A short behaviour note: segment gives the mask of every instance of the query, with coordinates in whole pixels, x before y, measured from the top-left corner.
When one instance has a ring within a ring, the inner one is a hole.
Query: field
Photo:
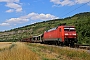
[[[0,60],[90,60],[90,51],[85,50],[81,49],[78,49],[66,47],[62,47],[51,45],[47,45],[36,43],[29,43],[15,42],[0,42]]]

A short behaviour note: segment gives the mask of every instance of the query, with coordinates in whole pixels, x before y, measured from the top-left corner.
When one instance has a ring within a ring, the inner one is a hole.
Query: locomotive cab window
[[[69,31],[69,28],[64,28],[64,31]]]
[[[71,28],[66,28],[65,26],[64,31],[75,31],[75,28],[69,27]]]
[[[75,31],[75,28],[70,28],[70,31]]]

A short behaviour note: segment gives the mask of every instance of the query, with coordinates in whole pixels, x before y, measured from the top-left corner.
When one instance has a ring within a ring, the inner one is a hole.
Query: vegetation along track
[[[86,50],[82,49],[78,49],[67,47],[62,47],[53,45],[49,45],[37,43],[33,43],[19,42],[9,42],[11,43],[7,43],[10,45],[6,47],[5,45],[3,48],[0,48],[1,49],[5,49],[3,50],[1,50],[0,53],[0,60],[90,60],[90,55]]]
[[[55,44],[51,44],[52,45],[63,47],[77,48],[80,49],[90,50],[90,45],[86,45],[80,44],[76,44],[73,46],[68,45],[70,46],[61,45],[63,46]],[[46,44],[49,45],[50,45],[50,44]]]
[[[17,44],[15,44],[11,42],[0,42],[0,51],[10,50]]]
[[[85,49],[86,50],[90,50],[90,45],[85,45],[79,44],[75,44],[75,48]]]
[[[30,49],[31,50],[40,56],[42,60],[90,60],[90,55],[87,51],[87,50],[82,49],[78,49],[67,47],[62,47],[53,45],[49,45],[36,43],[26,43],[26,46],[27,44]]]
[[[12,43],[16,45],[11,45],[9,49],[6,49],[2,51],[0,51],[0,60],[40,60],[39,56],[35,53],[28,49],[26,45],[25,47],[25,44],[20,42],[13,42],[15,43]],[[12,47],[13,47],[13,48],[12,49]]]

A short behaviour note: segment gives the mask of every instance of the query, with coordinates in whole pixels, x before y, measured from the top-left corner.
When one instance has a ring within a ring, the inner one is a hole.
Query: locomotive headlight
[[[77,34],[72,34],[75,35]]]
[[[68,35],[68,33],[64,34],[67,35]]]

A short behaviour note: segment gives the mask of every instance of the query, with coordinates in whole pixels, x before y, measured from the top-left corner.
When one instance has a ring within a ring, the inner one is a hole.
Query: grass
[[[19,43],[19,42],[18,43],[15,43],[17,45],[13,47],[13,45],[10,48],[9,50],[5,50],[0,52],[0,60],[40,60],[39,57],[36,53],[34,53],[28,49],[23,43]],[[13,47],[13,48],[12,48]]]
[[[90,60],[90,53],[87,53],[87,51],[79,49],[73,49],[66,47],[61,47],[49,45],[40,44],[36,43],[24,43],[18,42],[15,42],[11,43],[7,43],[10,44],[7,48],[7,45],[5,48],[5,46],[2,48],[0,48],[1,49],[0,54],[0,60]]]
[[[56,56],[55,56],[56,58],[55,58],[57,60],[63,59],[63,60],[70,60],[71,58],[72,60],[90,60],[90,53],[88,53],[85,50],[81,50],[81,49],[70,49],[71,48],[61,47],[60,49],[58,46],[47,46],[47,45],[41,45],[41,44],[32,44],[30,43],[30,44],[28,44],[32,50],[34,50],[34,52],[35,52],[41,55],[42,55],[43,52],[44,54],[47,53],[47,50],[49,54],[54,55],[56,54]],[[41,56],[41,57],[47,58],[47,57]],[[48,60],[50,56],[48,57]],[[31,47],[33,47],[33,49]],[[54,53],[54,54],[51,54]],[[39,49],[37,50],[37,49]],[[39,50],[39,51],[38,51]]]
[[[0,51],[8,50],[14,47],[16,45],[10,42],[0,42]]]
[[[0,49],[7,47],[8,47],[13,43],[9,42],[0,42]]]
[[[41,60],[57,60],[58,58],[57,57],[58,55],[57,54],[52,52],[48,50],[42,49],[44,47],[41,48],[37,47],[29,46],[29,49],[36,53],[37,54],[41,57]]]

